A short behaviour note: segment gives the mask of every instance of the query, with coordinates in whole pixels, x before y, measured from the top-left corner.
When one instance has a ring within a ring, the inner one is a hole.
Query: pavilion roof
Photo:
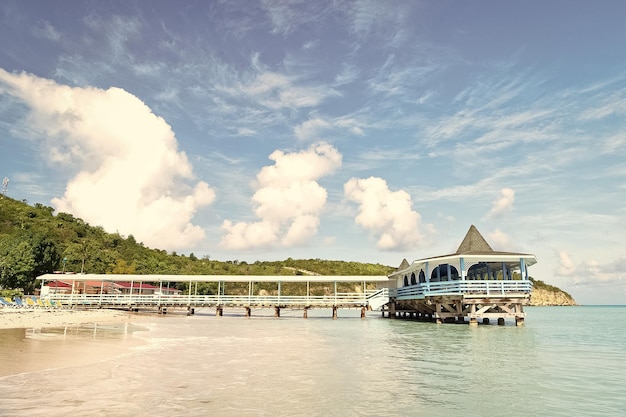
[[[391,274],[392,275],[423,263],[431,261],[436,261],[445,262],[449,259],[463,257],[485,257],[487,261],[491,256],[493,260],[499,259],[516,258],[525,258],[527,261],[527,265],[531,265],[537,262],[534,256],[526,253],[495,251],[492,248],[474,225],[471,225],[463,240],[455,253],[419,259],[413,262],[411,266],[407,265],[403,268],[404,262],[397,271]]]
[[[471,225],[463,240],[460,245],[455,254],[489,253],[494,252],[490,245],[487,242],[474,225]]]

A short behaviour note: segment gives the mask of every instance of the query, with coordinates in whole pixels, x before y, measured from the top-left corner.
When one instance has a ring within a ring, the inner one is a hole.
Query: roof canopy
[[[156,275],[106,274],[45,274],[36,278],[47,282],[59,280],[66,281],[94,281],[117,282],[361,282],[388,282],[389,278],[385,276],[333,276],[311,275],[288,275],[284,276],[280,275],[273,276],[249,275]]]
[[[403,263],[399,269],[389,276],[394,276],[403,273],[409,272],[416,269],[427,262],[434,266],[453,262],[461,258],[467,261],[484,262],[493,262],[518,263],[520,259],[524,259],[526,265],[529,266],[537,262],[535,256],[531,254],[515,252],[505,252],[493,250],[475,226],[471,225],[463,240],[455,253],[416,260],[409,267]]]

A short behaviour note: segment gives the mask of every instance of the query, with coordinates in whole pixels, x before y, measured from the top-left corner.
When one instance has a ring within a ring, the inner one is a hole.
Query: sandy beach
[[[129,321],[131,316],[130,314],[121,311],[104,309],[92,310],[50,309],[0,309],[0,329],[29,328],[55,327],[64,326],[79,325],[89,323],[113,323]]]

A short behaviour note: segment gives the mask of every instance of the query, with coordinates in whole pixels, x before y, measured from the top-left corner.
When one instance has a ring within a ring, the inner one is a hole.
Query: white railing
[[[333,295],[319,296],[306,295],[300,296],[273,295],[269,296],[245,295],[167,295],[111,294],[51,294],[49,298],[54,301],[58,301],[66,305],[105,306],[126,306],[137,305],[158,306],[162,305],[173,306],[219,305],[238,306],[298,306],[331,307],[335,305],[352,306],[366,306],[368,301],[367,293],[338,293]]]
[[[366,291],[366,294],[368,303],[373,310],[377,310],[389,302],[389,288],[382,288],[382,289]]]
[[[529,294],[532,289],[532,282],[525,280],[458,280],[454,281],[432,282],[418,284],[396,289],[396,298],[401,300],[406,299],[423,298],[427,296],[444,295],[487,296],[505,296],[513,294]]]

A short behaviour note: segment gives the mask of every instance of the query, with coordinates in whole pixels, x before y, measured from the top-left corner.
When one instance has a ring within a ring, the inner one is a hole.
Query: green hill
[[[332,275],[388,275],[394,268],[378,264],[313,259],[264,262],[216,261],[207,257],[199,258],[192,253],[187,256],[146,247],[131,235],[123,236],[118,233],[107,233],[101,226],[91,226],[81,219],[62,212],[55,215],[54,208],[38,204],[31,206],[24,202],[5,197],[0,202],[0,288],[10,289],[20,288],[27,292],[33,292],[36,276],[57,271],[95,273],[222,275],[300,275],[307,274]]]
[[[33,207],[24,202],[5,197],[0,200],[0,289],[20,289],[30,294],[34,289],[35,277],[55,271],[97,273],[220,275],[387,275],[397,268],[379,264],[315,259],[301,260],[268,261],[249,263],[237,260],[227,261],[212,260],[207,257],[199,258],[192,253],[187,256],[146,247],[131,235],[123,236],[118,233],[108,233],[100,226],[92,226],[70,214],[61,212],[55,215],[53,208],[37,203]],[[532,301],[538,305],[575,304],[571,296],[558,288],[533,279],[534,289]],[[214,289],[208,286],[199,290],[209,293]]]

